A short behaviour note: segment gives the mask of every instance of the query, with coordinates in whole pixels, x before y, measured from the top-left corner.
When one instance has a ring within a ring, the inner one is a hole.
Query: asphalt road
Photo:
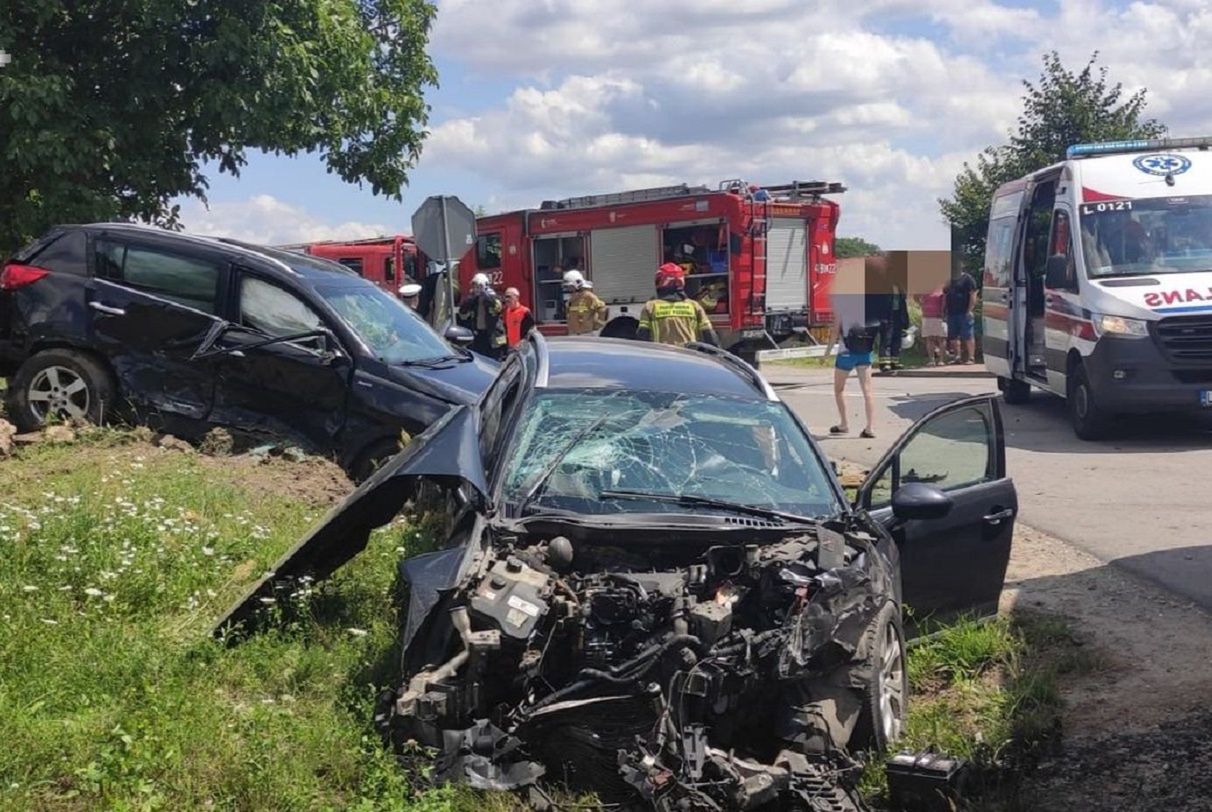
[[[1093,443],[1081,441],[1072,433],[1062,400],[1036,391],[1027,405],[1013,406],[999,401],[1007,433],[1007,466],[1018,488],[1021,521],[1069,542],[1105,562],[1122,567],[1212,611],[1212,420],[1171,416],[1127,421],[1112,440]],[[832,371],[767,364],[763,371],[787,403],[806,421],[828,454],[870,466],[912,422],[937,406],[966,395],[997,391],[993,378],[947,373],[929,377],[875,377],[877,410],[874,440],[861,440],[856,434],[862,427],[862,404],[856,380],[849,381],[847,396],[851,437],[830,438],[827,428],[838,421],[832,390]]]

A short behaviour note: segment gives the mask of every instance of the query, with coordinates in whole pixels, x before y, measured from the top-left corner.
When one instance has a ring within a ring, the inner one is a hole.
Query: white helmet
[[[482,273],[477,273],[472,277],[471,282],[472,287],[489,287],[489,279],[487,275],[481,272]]]
[[[410,283],[402,286],[398,289],[399,295],[404,298],[418,297],[422,291],[422,285],[414,283]]]
[[[578,270],[573,269],[566,272],[563,277],[563,286],[568,289],[578,290],[586,286],[586,282],[582,273]]]

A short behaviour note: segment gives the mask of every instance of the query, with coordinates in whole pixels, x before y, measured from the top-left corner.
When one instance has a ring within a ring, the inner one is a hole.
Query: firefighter
[[[473,331],[474,337],[471,347],[473,351],[490,358],[499,359],[503,354],[506,344],[505,327],[501,317],[503,309],[501,301],[489,283],[488,277],[482,273],[477,273],[472,277],[469,295],[459,304],[458,315],[459,323]]]
[[[568,335],[594,334],[601,330],[606,324],[608,313],[607,305],[593,292],[581,272],[574,269],[566,272],[563,277],[563,287],[570,295],[566,307]]]
[[[422,290],[422,285],[414,283],[410,283],[401,286],[398,290],[399,297],[409,308],[415,312],[419,310],[419,300]]]
[[[719,342],[708,317],[700,303],[685,296],[685,273],[681,267],[673,263],[665,263],[656,271],[655,282],[657,297],[648,301],[641,312],[637,339],[679,346],[698,340],[717,346]]]
[[[530,309],[520,303],[520,292],[516,287],[511,287],[506,290],[504,295],[505,303],[503,314],[506,332],[507,345],[511,348],[516,347],[530,332],[536,326]]]

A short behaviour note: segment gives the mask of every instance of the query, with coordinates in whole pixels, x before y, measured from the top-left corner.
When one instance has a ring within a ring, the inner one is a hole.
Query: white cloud
[[[1109,0],[1058,0],[1056,7],[1027,8],[994,0],[780,0],[637,0],[624,13],[610,0],[494,0],[489,24],[483,0],[441,0],[434,36],[435,51],[470,72],[515,82],[512,92],[476,112],[439,121],[427,145],[421,173],[456,169],[481,181],[490,207],[531,207],[543,199],[679,182],[708,183],[736,175],[767,182],[814,178],[846,182],[840,231],[861,234],[889,247],[944,247],[949,239],[935,200],[947,193],[959,167],[989,144],[1002,142],[1020,109],[1023,79],[1038,76],[1041,53],[1056,47],[1069,67],[1080,67],[1094,50],[1128,92],[1148,87],[1151,113],[1170,124],[1175,135],[1212,134],[1212,49],[1212,5],[1205,0],[1135,0],[1124,7]]]
[[[223,236],[258,244],[279,245],[338,239],[360,239],[395,233],[384,225],[350,221],[339,223],[327,222],[299,207],[284,202],[268,194],[259,194],[242,201],[228,201],[212,203],[208,209],[196,200],[183,203],[181,219],[186,232],[204,236]]]

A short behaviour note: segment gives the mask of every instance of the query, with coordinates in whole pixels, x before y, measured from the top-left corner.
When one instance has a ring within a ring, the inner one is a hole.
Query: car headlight
[[[1147,323],[1142,320],[1106,314],[1094,314],[1093,321],[1096,333],[1101,336],[1106,334],[1121,337],[1135,338],[1148,337]]]

